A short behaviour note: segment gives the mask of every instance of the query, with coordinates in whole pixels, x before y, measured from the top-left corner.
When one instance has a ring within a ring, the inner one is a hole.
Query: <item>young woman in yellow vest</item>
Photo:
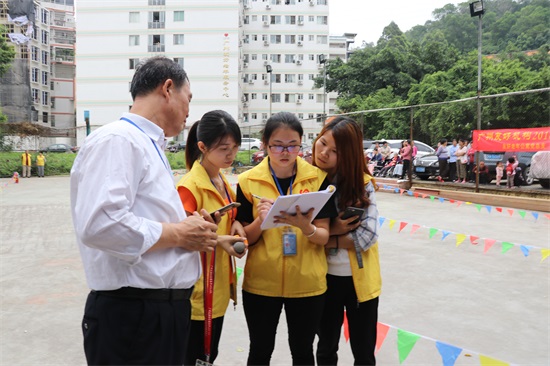
[[[224,316],[231,297],[236,305],[236,267],[234,257],[243,257],[246,251],[238,254],[232,246],[236,241],[242,241],[245,235],[242,225],[236,220],[237,210],[233,209],[218,218],[218,245],[213,253],[201,253],[203,266],[203,274],[196,284],[192,296],[191,330],[184,365],[195,365],[197,359],[213,363],[217,356]],[[231,167],[241,143],[241,132],[235,120],[226,111],[216,110],[207,113],[191,127],[186,144],[186,164],[188,172],[177,184],[179,194],[186,211],[191,213],[203,209],[212,212],[236,200],[235,194],[220,169]]]
[[[39,153],[36,158],[37,172],[37,176],[40,177],[44,177],[44,171],[46,159],[42,152],[39,152]]]
[[[346,117],[337,117],[328,121],[316,139],[313,148],[313,164],[327,172],[330,182],[336,186],[336,202],[340,215],[331,221],[329,242],[326,246],[328,263],[327,290],[323,315],[319,331],[319,341],[316,354],[318,365],[336,365],[338,360],[337,353],[345,309],[348,321],[351,347],[356,365],[375,365],[375,357],[378,305],[378,298],[381,292],[381,280],[378,249],[378,213],[375,196],[376,184],[368,172],[363,156],[361,127],[354,121]],[[357,223],[353,223],[359,216],[342,219],[342,215],[347,207],[364,208],[364,213]]]
[[[300,121],[292,113],[280,112],[268,119],[263,132],[262,142],[268,156],[254,168],[240,175],[236,199],[241,203],[237,217],[243,224],[249,244],[249,250],[244,272],[243,291],[243,304],[249,332],[250,343],[248,359],[248,365],[268,365],[274,348],[276,332],[281,312],[284,306],[287,323],[290,349],[294,365],[314,365],[313,342],[322,313],[326,283],[327,264],[324,252],[324,246],[328,239],[330,218],[337,215],[334,202],[330,200],[313,220],[312,211],[301,211],[298,207],[296,215],[281,213],[278,219],[284,226],[262,230],[261,225],[277,196],[317,191],[328,187],[327,174],[298,157],[303,131]],[[284,247],[283,241],[296,244]]]

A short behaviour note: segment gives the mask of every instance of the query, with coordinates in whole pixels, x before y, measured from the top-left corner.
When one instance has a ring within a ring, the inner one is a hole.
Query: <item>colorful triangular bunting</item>
[[[527,257],[529,254],[529,252],[531,248],[530,246],[522,245],[520,245],[520,248],[525,257]]]
[[[485,206],[488,212],[491,213],[492,206]]]
[[[465,234],[456,234],[456,247],[457,247],[465,240],[466,236]]]
[[[416,224],[413,224],[412,227],[410,235],[411,233],[411,235],[415,233],[421,226]]]
[[[393,229],[393,228],[395,224],[396,220],[392,220],[394,219],[390,220],[389,224],[389,228],[392,229]]]
[[[344,336],[347,343],[349,340],[349,327],[348,323],[347,314],[345,310],[344,313],[343,325],[344,329]]]
[[[381,228],[384,222],[385,222],[385,218],[383,217],[379,217],[379,225]]]
[[[462,349],[454,346],[437,341],[436,346],[442,358],[443,366],[454,366],[456,360],[462,351]]]
[[[510,250],[514,245],[513,243],[507,242],[502,242],[502,251],[501,253],[503,254]]]
[[[508,212],[510,216],[513,216],[514,210],[512,209],[507,209],[507,213]]]
[[[496,240],[494,239],[485,239],[484,253],[488,253],[486,252],[495,244]]]
[[[531,212],[531,213],[535,219],[536,220],[538,220],[539,214],[536,212]]]
[[[541,253],[542,257],[541,260],[541,264],[549,255],[550,257],[550,249],[541,249]]]
[[[447,236],[451,234],[452,233],[448,231],[444,231],[443,229],[442,234],[442,240],[441,238],[442,242]]]
[[[518,211],[519,215],[523,218],[525,218],[526,213],[525,211],[520,210]]]
[[[486,356],[480,354],[479,357],[481,366],[509,366],[509,364],[505,362]]]
[[[438,229],[436,228],[430,228],[429,231],[429,237],[430,239],[434,237],[433,236],[438,232]]]
[[[477,240],[480,238],[477,236],[470,235],[470,241],[472,245],[476,245],[478,244]]]
[[[399,360],[401,364],[406,359],[420,337],[420,335],[405,331],[401,329],[398,329],[397,346],[398,344]]]
[[[386,337],[389,330],[389,326],[378,322],[377,325],[377,331],[376,348],[377,352],[380,349]]]
[[[398,232],[400,232],[409,224],[406,222],[400,222],[400,224]]]

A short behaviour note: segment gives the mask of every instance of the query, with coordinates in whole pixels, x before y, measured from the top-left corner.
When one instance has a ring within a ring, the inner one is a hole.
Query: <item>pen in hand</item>
[[[262,198],[262,197],[255,194],[252,194],[253,197],[258,199],[261,200]]]

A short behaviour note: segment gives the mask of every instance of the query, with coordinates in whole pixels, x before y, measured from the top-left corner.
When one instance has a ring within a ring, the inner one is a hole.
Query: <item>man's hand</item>
[[[172,247],[181,247],[191,251],[196,251],[213,252],[217,243],[217,226],[210,217],[209,213],[203,208],[200,213],[196,212],[179,223],[162,223],[162,235],[159,240],[151,249],[158,249]]]

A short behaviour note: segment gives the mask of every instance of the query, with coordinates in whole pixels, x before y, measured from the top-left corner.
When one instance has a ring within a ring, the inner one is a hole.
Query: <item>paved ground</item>
[[[478,211],[474,205],[457,205],[380,192],[378,198],[380,213],[386,219],[381,230],[380,247],[383,281],[379,320],[392,326],[377,358],[380,365],[398,365],[397,328],[422,335],[404,365],[442,365],[441,358],[436,349],[435,341],[445,342],[464,349],[455,365],[479,365],[479,354],[520,365],[547,365],[550,358],[549,280],[550,258],[540,264],[541,248],[549,248],[549,219],[541,214],[536,221],[529,211],[523,220],[518,214]],[[80,322],[87,289],[70,217],[68,176],[24,179],[17,186],[6,179],[0,180],[0,365],[84,365]],[[235,311],[231,307],[227,312],[218,365],[244,365],[247,357],[248,337],[242,306],[238,305]],[[291,365],[287,343],[285,322],[282,317],[273,359],[273,365]],[[498,240],[487,254],[483,254],[483,241],[477,246],[471,245],[468,238],[457,248],[455,244],[457,233]],[[501,241],[534,246],[529,257],[524,257],[517,245],[502,255]],[[349,365],[354,362],[348,345],[341,339],[340,365]],[[444,241],[439,230],[431,240],[428,234],[430,227],[452,232]],[[397,230],[402,222],[409,223],[400,234]],[[415,233],[411,234],[412,224],[420,225]],[[394,228],[390,229],[390,220],[396,220]]]

